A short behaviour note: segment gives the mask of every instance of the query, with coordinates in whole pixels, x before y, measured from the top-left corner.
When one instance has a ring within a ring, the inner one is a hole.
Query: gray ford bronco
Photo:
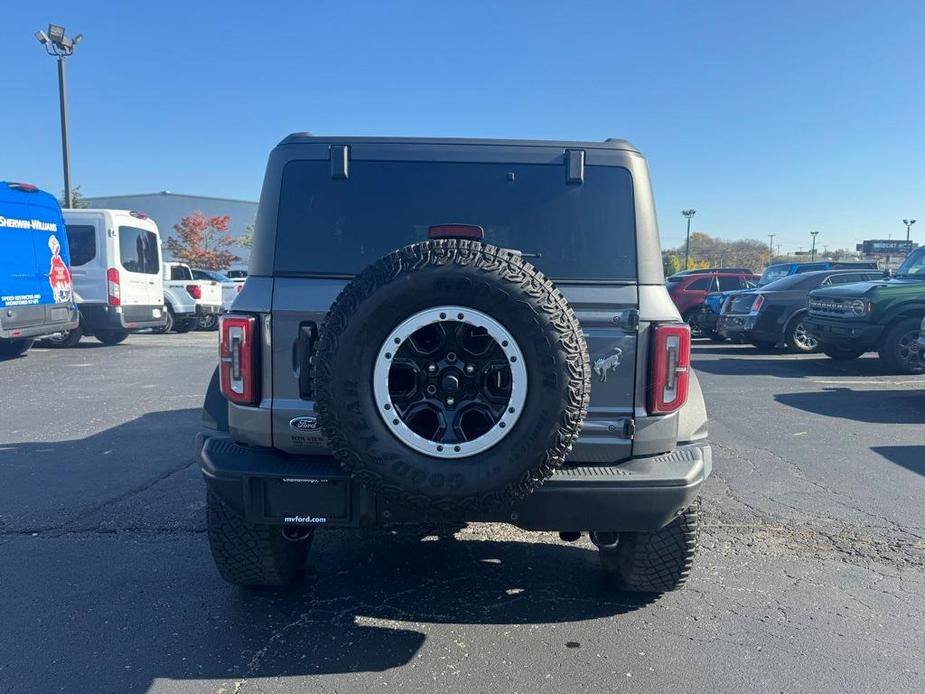
[[[209,428],[197,437],[197,453],[207,486],[208,537],[215,562],[225,580],[240,585],[282,585],[298,579],[318,528],[366,528],[482,522],[510,523],[527,530],[556,531],[568,542],[587,532],[613,585],[620,590],[660,592],[680,587],[690,572],[698,535],[700,488],[712,470],[702,390],[690,368],[690,334],[665,290],[657,226],[646,161],[630,143],[393,138],[328,138],[296,133],[279,143],[270,156],[260,200],[248,279],[220,327],[220,363],[206,396],[204,419]]]

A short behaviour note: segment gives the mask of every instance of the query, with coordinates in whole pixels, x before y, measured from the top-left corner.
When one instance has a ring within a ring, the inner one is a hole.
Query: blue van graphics
[[[60,209],[54,196],[24,184],[0,182],[0,307],[72,303],[73,299],[72,277],[69,270],[70,258],[65,227]]]

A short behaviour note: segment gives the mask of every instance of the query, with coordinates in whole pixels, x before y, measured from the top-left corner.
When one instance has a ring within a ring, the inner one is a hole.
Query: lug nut
[[[449,406],[453,406],[455,403],[455,399],[452,397],[448,397],[446,401],[446,404]]]
[[[475,369],[475,367],[471,364],[467,364],[465,368],[466,374],[470,374],[474,373]]]
[[[432,373],[436,372],[437,368],[435,364],[434,363],[430,363],[427,367],[427,372]]]

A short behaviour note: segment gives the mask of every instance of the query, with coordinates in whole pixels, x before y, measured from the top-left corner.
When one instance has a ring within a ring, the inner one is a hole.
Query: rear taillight
[[[220,381],[222,394],[233,403],[244,405],[254,405],[257,399],[256,348],[256,317],[236,314],[228,314],[220,318]]]
[[[650,414],[666,414],[677,410],[685,404],[688,393],[690,373],[690,358],[691,340],[689,327],[684,324],[670,323],[656,325],[652,330],[648,407]]]
[[[202,290],[201,286],[197,285],[187,285],[186,290],[191,297],[198,300],[202,298]]]
[[[115,268],[108,268],[107,273],[108,301],[110,305],[115,306],[121,305],[121,297],[120,278],[118,270]]]
[[[765,298],[762,294],[758,294],[752,304],[750,311],[750,315],[757,315],[763,306],[765,302]]]

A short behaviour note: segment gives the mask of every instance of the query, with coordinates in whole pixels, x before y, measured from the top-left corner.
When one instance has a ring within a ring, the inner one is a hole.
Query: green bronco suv
[[[925,247],[918,249],[910,255],[893,278],[818,289],[810,293],[807,331],[818,340],[827,356],[837,359],[854,359],[869,351],[877,351],[884,364],[890,371],[902,373],[925,373],[925,360],[918,342],[922,321],[925,316]]]

